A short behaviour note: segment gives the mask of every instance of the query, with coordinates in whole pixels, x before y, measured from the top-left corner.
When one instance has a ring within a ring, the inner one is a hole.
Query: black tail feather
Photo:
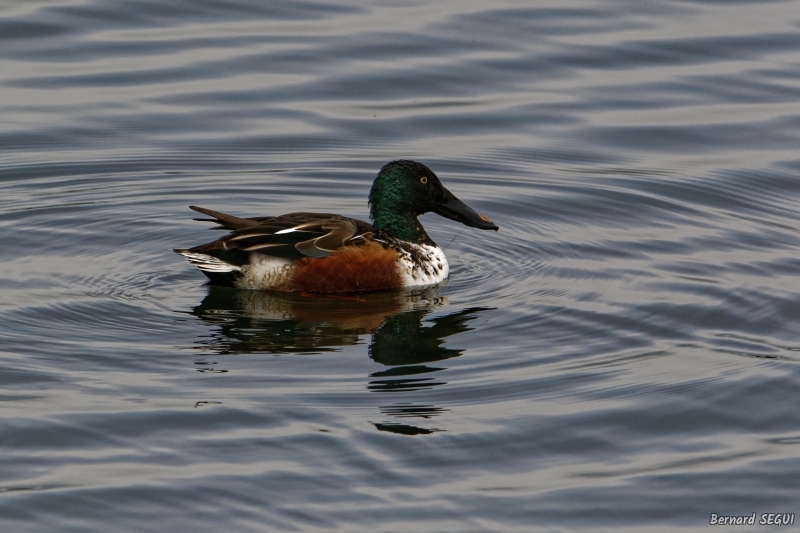
[[[258,221],[250,219],[238,217],[209,209],[196,206],[188,206],[193,210],[211,217],[213,219],[194,219],[197,220],[214,222],[220,225],[222,229],[236,230],[260,225]]]

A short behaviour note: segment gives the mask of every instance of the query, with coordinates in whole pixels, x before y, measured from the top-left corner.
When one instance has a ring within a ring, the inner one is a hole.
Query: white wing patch
[[[178,253],[186,258],[193,265],[204,271],[211,272],[221,273],[239,271],[240,267],[231,264],[209,255],[185,251],[178,251]]]

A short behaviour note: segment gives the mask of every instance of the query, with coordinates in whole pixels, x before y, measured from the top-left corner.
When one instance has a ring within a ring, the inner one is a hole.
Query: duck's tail
[[[194,219],[200,221],[213,222],[220,225],[211,229],[223,229],[236,230],[245,228],[258,226],[259,222],[253,219],[243,218],[230,215],[209,209],[196,206],[188,206],[193,210],[214,218],[210,219]]]

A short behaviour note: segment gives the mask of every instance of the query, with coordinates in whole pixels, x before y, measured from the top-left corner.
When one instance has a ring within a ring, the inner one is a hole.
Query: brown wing
[[[327,257],[342,246],[357,245],[368,242],[375,230],[368,223],[338,215],[317,213],[293,213],[275,217],[259,218],[240,218],[208,209],[191,206],[192,209],[212,217],[221,227],[234,230],[226,236],[212,242],[192,248],[190,252],[212,255],[228,263],[242,265],[247,261],[250,252],[256,252],[277,257],[292,259],[307,257]]]

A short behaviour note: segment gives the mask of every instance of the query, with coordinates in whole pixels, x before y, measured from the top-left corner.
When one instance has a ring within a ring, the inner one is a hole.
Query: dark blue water
[[[221,1],[6,1],[0,8],[0,526],[2,532],[303,531],[706,531],[711,514],[797,513],[800,460],[800,1],[407,2],[403,3]],[[307,210],[367,217],[366,193],[380,165],[401,157],[427,163],[456,195],[497,222],[501,232],[481,232],[429,214],[422,220],[451,261],[450,283],[422,294],[378,294],[350,300],[279,295],[208,287],[202,275],[169,249],[212,240],[187,206],[199,205],[247,217]],[[736,530],[775,530],[757,525]]]

